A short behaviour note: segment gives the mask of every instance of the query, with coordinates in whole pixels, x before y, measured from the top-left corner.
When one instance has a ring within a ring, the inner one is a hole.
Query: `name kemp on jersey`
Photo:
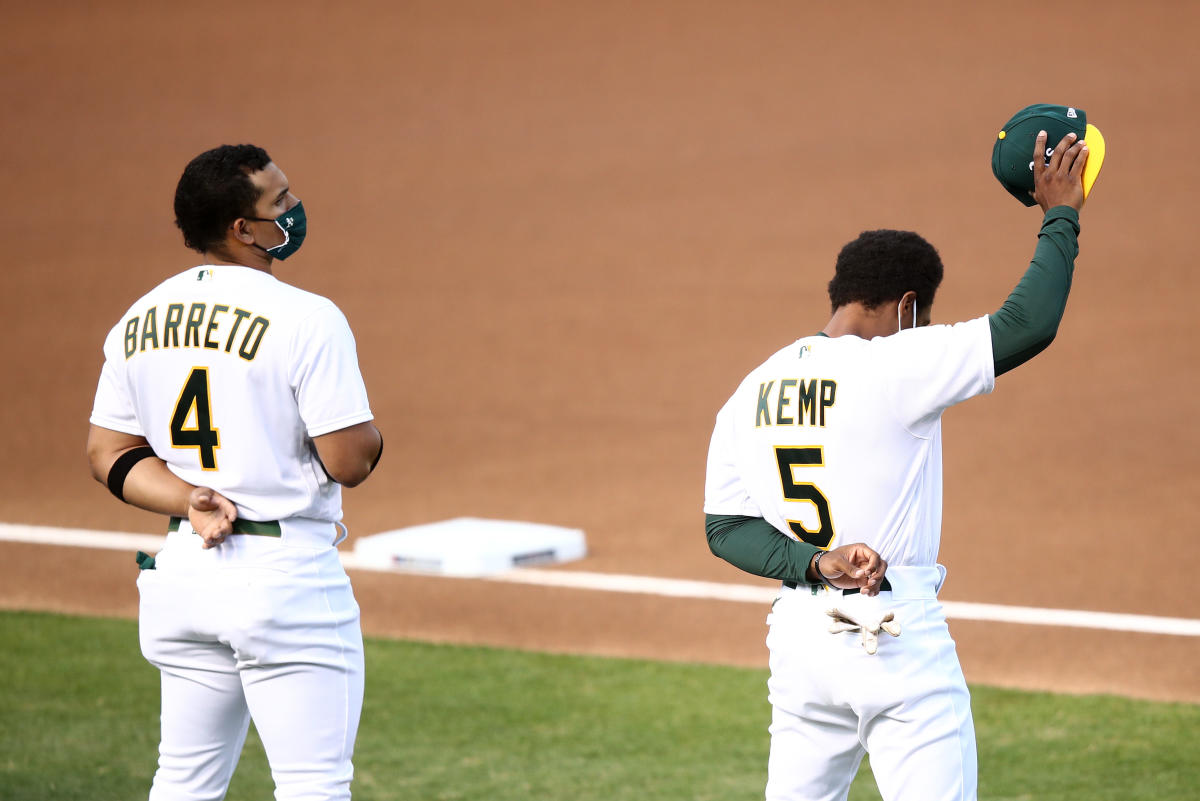
[[[211,309],[204,302],[194,302],[186,307],[181,303],[170,303],[165,306],[160,340],[157,306],[151,306],[141,315],[135,315],[125,322],[124,353],[126,361],[136,353],[146,351],[148,344],[153,351],[161,348],[200,348],[212,350],[223,349],[219,338],[224,338],[223,350],[227,353],[231,352],[236,341],[238,355],[249,362],[253,360],[270,323],[268,319],[249,311],[224,304],[212,304]],[[232,314],[232,319],[218,319],[218,315]],[[250,321],[242,331],[243,322]],[[183,331],[181,344],[180,327]]]
[[[824,427],[826,423],[826,409],[834,407],[837,387],[836,381],[827,379],[786,378],[778,380],[778,388],[774,380],[761,383],[758,392],[755,426],[802,425]],[[774,406],[774,421],[770,414]],[[795,407],[788,409],[795,400]],[[798,412],[794,417],[788,415]],[[794,391],[794,398],[790,393]]]

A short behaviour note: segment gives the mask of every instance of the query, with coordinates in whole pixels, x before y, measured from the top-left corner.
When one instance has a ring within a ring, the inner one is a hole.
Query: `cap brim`
[[[1084,137],[1088,150],[1088,158],[1082,178],[1084,198],[1088,197],[1102,167],[1105,157],[1105,141],[1099,129],[1091,124],[1087,124]]]

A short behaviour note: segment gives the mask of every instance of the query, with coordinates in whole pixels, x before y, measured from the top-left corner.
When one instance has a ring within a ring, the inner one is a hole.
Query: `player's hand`
[[[1040,131],[1035,140],[1035,151],[1033,155],[1033,166],[1035,186],[1033,196],[1044,212],[1055,206],[1064,205],[1080,210],[1084,201],[1082,178],[1088,155],[1087,144],[1074,133],[1069,133],[1056,145],[1047,165],[1045,158],[1047,135],[1045,131]]]
[[[202,538],[204,550],[221,544],[232,532],[233,523],[237,518],[236,506],[228,499],[210,488],[202,487],[192,490],[189,496],[188,517],[193,529]]]
[[[873,596],[878,595],[887,567],[887,562],[874,550],[862,543],[853,543],[830,550],[821,558],[818,566],[820,574],[819,578],[830,585],[840,589],[859,589],[864,595]]]

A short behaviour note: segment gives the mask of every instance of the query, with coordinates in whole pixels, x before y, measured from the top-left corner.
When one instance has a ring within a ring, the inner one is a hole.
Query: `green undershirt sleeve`
[[[989,317],[995,372],[998,376],[1033,358],[1053,341],[1063,314],[1071,285],[1075,259],[1078,253],[1079,216],[1076,210],[1067,206],[1057,206],[1049,209],[1044,218],[1034,256],[1025,274],[1001,308]]]
[[[732,515],[705,515],[706,533],[710,549],[714,554],[746,572],[768,578],[807,584],[806,574],[812,557],[819,549],[812,545],[795,540],[783,534],[762,518]]]

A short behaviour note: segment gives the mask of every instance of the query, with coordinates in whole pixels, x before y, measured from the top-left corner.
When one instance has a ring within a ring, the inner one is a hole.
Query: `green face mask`
[[[275,219],[250,217],[246,219],[275,223],[283,233],[285,238],[282,244],[269,248],[263,248],[259,245],[255,245],[274,258],[284,260],[297,251],[301,246],[306,236],[307,221],[302,201]]]

